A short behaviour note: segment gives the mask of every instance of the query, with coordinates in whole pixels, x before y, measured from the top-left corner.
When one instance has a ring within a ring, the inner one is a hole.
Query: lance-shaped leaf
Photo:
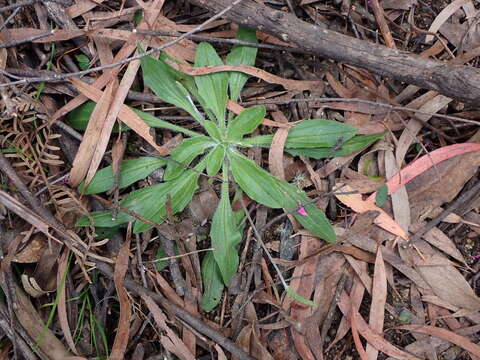
[[[122,162],[120,173],[119,188],[124,188],[146,177],[151,173],[166,163],[166,160],[160,158],[150,157],[142,157],[136,159],[126,160]],[[108,166],[98,171],[97,172],[86,189],[84,181],[79,185],[78,190],[84,194],[96,194],[110,190],[112,188],[114,180],[112,166]]]
[[[227,56],[226,61],[228,65],[245,65],[254,66],[258,49],[255,47],[239,45],[235,45]],[[230,97],[233,101],[237,101],[240,96],[240,92],[248,79],[248,75],[238,72],[231,72],[229,78]],[[255,30],[242,27],[239,27],[237,33],[236,38],[243,41],[258,43]]]
[[[171,200],[173,214],[183,210],[191,200],[195,191],[198,187],[197,183],[200,172],[189,170],[185,175],[173,181],[168,182],[155,185],[131,192],[119,205],[157,224],[163,223],[166,213],[167,194]],[[107,211],[103,212],[95,212],[90,215],[93,220],[92,225],[88,217],[83,217],[77,222],[76,226],[83,226],[94,225],[100,227],[114,227],[130,221],[135,221],[134,229],[134,233],[139,233],[149,229],[153,226],[133,218],[127,214],[120,212],[115,220],[112,220],[112,211]]]
[[[223,145],[219,144],[213,149],[209,153],[206,158],[206,165],[207,173],[209,176],[213,176],[217,174],[221,167],[225,156],[225,148]]]
[[[208,110],[211,110],[220,124],[224,124],[225,118],[226,106],[228,98],[227,90],[228,86],[228,73],[223,72],[195,76],[195,82],[197,86],[199,94]],[[224,65],[223,62],[214,49],[209,43],[203,42],[198,45],[195,60],[195,67]]]
[[[169,181],[176,178],[184,171],[185,171],[195,158],[205,152],[209,147],[213,147],[216,143],[212,141],[209,137],[203,136],[198,136],[192,138],[184,139],[181,144],[174,149],[171,153],[171,158],[177,162],[172,161],[168,162],[164,177],[165,181]]]
[[[292,185],[273,176],[242,155],[233,150],[229,150],[228,155],[231,165],[232,172],[236,181],[242,189],[249,197],[258,202],[273,208],[284,208],[287,212],[291,212],[303,226],[314,234],[330,242],[336,242],[336,237],[334,231],[324,213],[315,206],[310,204],[303,206],[303,211],[299,212],[295,211],[302,205],[311,201],[303,191]]]
[[[227,128],[227,138],[230,140],[237,140],[241,139],[244,135],[252,133],[262,122],[265,116],[266,112],[265,107],[256,105],[258,106],[253,106],[244,110],[236,117],[231,121],[229,121]]]
[[[202,124],[204,119],[194,104],[188,92],[185,88],[172,74],[171,69],[164,61],[155,59],[148,56],[141,59],[141,64],[143,76],[145,82],[159,98],[168,103],[178,106],[186,111]]]
[[[333,228],[323,212],[314,205],[312,204],[307,204],[312,201],[306,194],[306,193],[295,186],[279,179],[277,185],[280,188],[283,195],[284,204],[283,208],[290,213],[301,223],[303,227],[322,239],[332,243],[336,242],[336,236]]]
[[[252,199],[271,208],[283,208],[283,203],[282,199],[283,195],[276,184],[277,179],[263,169],[259,167],[252,161],[239,153],[236,150],[230,149],[227,152],[231,167],[231,171],[237,183],[246,194]]]
[[[204,292],[201,299],[200,306],[204,311],[208,312],[214,309],[220,302],[224,286],[221,274],[212,252],[208,252],[205,256],[202,262],[202,278],[203,282]]]
[[[289,130],[288,136],[285,144],[285,148],[322,148],[320,147],[330,148],[334,147],[342,142],[346,142],[354,136],[357,130],[352,126],[335,121],[320,119],[313,119],[299,122]],[[255,146],[270,147],[273,138],[273,135],[263,135],[242,140],[244,143]]]
[[[228,169],[224,165],[222,189],[220,201],[212,220],[210,235],[212,243],[214,257],[221,273],[224,284],[228,285],[232,277],[236,272],[239,260],[236,247],[241,240],[241,234],[237,227],[234,214],[230,203],[228,187]]]
[[[321,159],[325,158],[332,157],[346,156],[366,148],[372,144],[384,135],[384,133],[376,133],[378,134],[362,135],[355,136],[344,143],[339,145],[338,149],[332,148],[310,148],[288,149],[287,150],[290,154],[295,155],[301,155],[317,159]]]

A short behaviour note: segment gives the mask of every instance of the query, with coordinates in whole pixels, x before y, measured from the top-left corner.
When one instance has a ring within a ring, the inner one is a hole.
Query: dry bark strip
[[[472,67],[453,65],[420,57],[409,52],[392,49],[366,41],[361,40],[329,30],[324,26],[313,25],[300,20],[292,14],[275,10],[250,0],[244,0],[224,15],[224,17],[239,24],[273,35],[283,40],[294,44],[318,56],[327,57],[340,62],[360,67],[382,76],[388,77],[424,88],[434,90],[444,95],[471,103],[480,103],[480,72]],[[231,0],[191,0],[196,4],[217,13],[230,5]]]

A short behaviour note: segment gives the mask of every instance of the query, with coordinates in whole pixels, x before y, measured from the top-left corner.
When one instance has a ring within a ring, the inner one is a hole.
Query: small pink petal
[[[477,255],[473,255],[472,258],[476,260],[476,259],[480,259],[480,254],[475,254]]]
[[[308,216],[308,215],[304,207],[302,207],[298,209],[297,212],[299,214],[303,216]]]

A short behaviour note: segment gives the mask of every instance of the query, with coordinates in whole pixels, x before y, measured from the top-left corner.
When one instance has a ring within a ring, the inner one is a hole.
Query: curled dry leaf
[[[382,209],[376,206],[374,198],[372,199],[363,200],[361,194],[351,193],[353,194],[340,194],[342,193],[353,192],[355,190],[346,185],[341,184],[337,184],[341,189],[341,193],[335,195],[341,202],[348,206],[357,213],[364,213],[368,211],[375,211],[380,214],[375,218],[374,223],[385,230],[400,237],[405,240],[408,240],[408,235],[397,222],[396,222]]]
[[[395,328],[398,329],[405,330],[433,336],[450,342],[462,348],[467,351],[472,355],[480,357],[480,346],[473,343],[465,337],[464,337],[446,329],[432,326],[422,325],[406,325]]]

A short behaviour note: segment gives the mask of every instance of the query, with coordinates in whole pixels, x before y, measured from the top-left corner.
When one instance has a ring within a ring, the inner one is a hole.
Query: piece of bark
[[[455,98],[465,102],[476,103],[480,102],[480,72],[473,68],[465,66],[451,65],[441,62],[420,57],[409,52],[392,49],[376,44],[344,35],[327,29],[326,25],[322,26],[310,24],[300,20],[292,14],[276,10],[260,4],[252,0],[244,0],[224,15],[224,17],[237,23],[279,37],[284,41],[292,43],[316,55],[329,58],[366,69],[376,74],[436,91],[449,97]],[[231,0],[191,0],[196,4],[217,13],[231,4]]]

